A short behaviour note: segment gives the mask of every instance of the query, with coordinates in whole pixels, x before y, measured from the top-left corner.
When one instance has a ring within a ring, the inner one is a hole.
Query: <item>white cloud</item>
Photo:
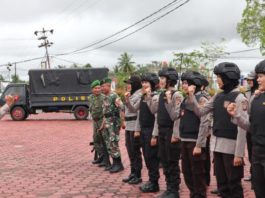
[[[34,30],[41,30],[42,28],[55,29],[54,34],[49,36],[49,40],[55,43],[49,50],[51,54],[54,54],[71,51],[88,45],[122,29],[127,26],[132,24],[170,2],[170,0],[136,0],[132,1],[116,0],[48,0],[44,1],[40,0],[2,0],[0,10],[0,23],[1,27],[0,38],[0,64],[44,55],[44,50],[37,47],[40,43],[34,34]],[[98,50],[82,54],[65,56],[61,57],[67,59],[80,63],[90,63],[94,66],[106,66],[113,67],[117,62],[119,55],[125,51],[133,55],[134,61],[141,64],[148,63],[154,60],[171,60],[173,51],[189,51],[199,48],[202,41],[218,42],[223,36],[227,41],[227,51],[243,50],[248,48],[240,41],[240,38],[236,31],[236,25],[240,21],[242,12],[245,6],[245,1],[239,0],[191,0],[190,2],[176,11],[141,31],[125,39],[114,44]],[[40,68],[40,60],[28,63],[17,65],[19,74],[26,78],[28,68]],[[230,60],[242,65],[242,70],[248,70],[259,61],[251,58],[250,60]],[[53,59],[52,65],[65,64],[71,64]],[[259,52],[252,52],[251,56],[260,56]],[[0,68],[0,71],[6,73],[5,68]],[[240,54],[240,56],[246,56],[249,54]]]

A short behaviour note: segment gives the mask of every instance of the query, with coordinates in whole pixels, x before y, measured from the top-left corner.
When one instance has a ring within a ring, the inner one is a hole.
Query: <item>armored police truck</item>
[[[31,114],[37,114],[43,112],[66,112],[73,113],[77,120],[83,120],[88,118],[88,97],[91,93],[90,84],[95,80],[100,80],[104,78],[108,75],[108,68],[91,68],[89,69],[49,69],[29,70],[29,84],[8,84],[0,99],[0,105],[5,104],[5,95],[13,95],[16,101],[10,109],[10,113],[13,120],[19,121],[24,120]]]

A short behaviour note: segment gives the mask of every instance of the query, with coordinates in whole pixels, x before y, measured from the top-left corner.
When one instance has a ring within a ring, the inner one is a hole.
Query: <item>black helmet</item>
[[[202,86],[207,87],[209,85],[209,81],[208,81],[207,77],[202,75],[202,77],[201,82]]]
[[[167,78],[168,80],[177,81],[178,79],[178,75],[177,71],[173,68],[164,68],[158,72],[158,74],[160,77],[163,76]]]
[[[256,75],[257,73],[261,73],[265,74],[265,60],[264,60],[260,62],[256,65],[255,69]]]
[[[186,80],[192,84],[196,86],[202,86],[202,81],[204,77],[198,72],[194,71],[190,71],[183,73],[181,77],[182,82],[184,80]]]
[[[157,75],[158,74],[152,73],[148,73],[144,74],[141,78],[141,81],[147,81],[154,85],[154,86],[158,84],[159,83],[159,79]]]
[[[228,62],[224,62],[222,63],[221,63],[216,66],[215,66],[214,70],[214,74],[219,75],[225,75],[228,79],[232,80],[236,80],[240,79],[240,70],[236,64]]]

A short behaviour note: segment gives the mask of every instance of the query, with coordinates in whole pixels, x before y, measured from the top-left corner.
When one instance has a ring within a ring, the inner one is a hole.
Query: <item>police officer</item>
[[[255,71],[251,71],[246,77],[247,83],[249,88],[246,92],[245,95],[248,100],[249,104],[251,103],[254,97],[254,94],[255,92],[258,88],[258,84]],[[252,147],[251,134],[249,131],[247,134],[247,146],[248,154],[250,165],[250,176],[245,177],[244,180],[247,181],[251,181],[251,174],[252,170],[251,166],[252,158]]]
[[[139,135],[141,139],[141,142],[145,163],[148,170],[149,181],[140,186],[140,190],[145,193],[154,192],[159,192],[159,186],[158,182],[159,178],[159,166],[158,149],[158,145],[151,145],[152,133],[154,129],[155,119],[155,114],[153,114],[147,104],[146,99],[148,97],[152,97],[156,94],[155,90],[158,83],[159,83],[159,79],[157,75],[153,73],[147,73],[142,76],[142,87],[143,95],[140,100],[139,109],[139,116],[136,125],[135,130],[136,136]]]
[[[205,154],[206,140],[209,133],[209,121],[207,115],[200,118],[193,111],[192,107],[188,101],[188,97],[185,97],[184,101],[181,103],[180,124],[179,128],[181,141],[182,171],[184,178],[186,184],[189,189],[191,198],[200,197],[206,197],[206,187],[205,166],[206,152]],[[188,86],[193,85],[196,87],[195,92],[195,96],[198,103],[202,105],[207,101],[206,97],[201,91],[202,82],[204,78],[201,74],[197,72],[192,71],[183,73],[181,77],[182,83],[182,89],[184,93],[188,94]]]
[[[239,104],[247,102],[247,99],[239,91],[238,87],[240,76],[240,70],[236,64],[227,62],[223,62],[214,67],[214,72],[217,76],[217,83],[222,92],[217,94],[206,103],[203,108],[200,108],[194,95],[195,87],[190,85],[189,90],[190,101],[194,104],[194,111],[199,117],[213,111],[213,132],[211,146],[214,156],[214,166],[219,190],[222,197],[243,197],[243,190],[241,182],[243,175],[243,163],[244,149],[246,141],[246,131],[232,123],[229,115],[226,110],[227,105],[232,102]],[[247,116],[247,112],[242,110],[244,110],[241,104],[240,107],[243,116]]]
[[[107,78],[106,78],[101,81],[101,83],[102,93],[105,95],[103,101],[103,106],[104,122],[103,120],[104,131],[103,135],[106,142],[106,144],[109,154],[112,158],[113,159],[113,163],[111,169],[110,168],[110,173],[116,173],[121,171],[125,169],[124,168],[121,159],[121,153],[119,147],[119,142],[120,138],[119,136],[121,125],[122,119],[121,121],[121,116],[120,114],[124,107],[122,102],[118,95],[115,92],[111,91],[111,79]]]
[[[14,102],[14,97],[10,95],[9,95],[5,96],[5,98],[6,104],[0,108],[0,119],[8,112],[11,106],[12,106],[15,101]]]
[[[265,180],[265,151],[264,147],[265,143],[265,124],[264,120],[265,114],[265,59],[255,66],[255,71],[257,75],[257,81],[259,85],[258,92],[257,90],[255,96],[250,105],[250,114],[249,118],[243,115],[240,106],[246,107],[247,105],[246,103],[240,104],[231,103],[227,109],[229,114],[233,116],[233,122],[241,127],[242,127],[252,134],[252,186],[255,192],[256,198],[264,198],[265,194],[265,190],[264,186]]]
[[[142,156],[141,152],[140,139],[139,137],[135,138],[135,128],[137,117],[137,111],[138,110],[129,108],[129,103],[133,105],[139,101],[142,95],[141,88],[141,78],[138,76],[131,76],[128,80],[124,81],[126,83],[125,104],[125,141],[126,147],[130,162],[130,168],[131,170],[129,176],[123,179],[123,182],[127,182],[130,184],[137,184],[141,182],[142,182],[141,176],[142,162]]]
[[[160,83],[161,89],[163,89],[157,97],[153,97],[148,103],[153,112],[157,112],[157,117],[152,139],[150,144],[154,145],[158,142],[159,151],[159,155],[162,165],[166,181],[166,192],[162,193],[160,197],[171,198],[179,197],[180,171],[179,163],[180,155],[180,143],[179,139],[178,130],[174,131],[173,129],[175,125],[175,119],[177,119],[179,115],[179,110],[180,104],[182,100],[182,96],[179,92],[175,91],[174,87],[178,80],[178,75],[175,69],[171,68],[165,68],[159,71]]]
[[[103,112],[103,100],[104,96],[101,92],[101,88],[100,81],[98,80],[94,80],[91,85],[92,93],[89,97],[88,99],[89,105],[89,110],[92,117],[93,123],[93,139],[95,150],[99,156],[96,160],[91,163],[95,164],[99,164],[100,167],[103,166],[109,167],[110,165],[109,156],[107,152],[106,146],[104,142],[102,134]]]

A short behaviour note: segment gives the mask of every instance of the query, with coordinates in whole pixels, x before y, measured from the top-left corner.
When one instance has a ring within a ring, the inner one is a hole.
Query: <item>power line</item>
[[[143,22],[157,14],[169,7],[173,5],[179,1],[182,1],[180,0],[175,0],[167,4],[161,8],[147,16],[131,25],[126,27],[123,29],[102,39],[98,41],[92,43],[86,46],[76,50],[70,52],[58,54],[55,54],[55,56],[61,55],[65,55],[72,54],[76,52],[78,52],[91,47],[95,45],[99,44],[125,31],[132,28],[133,27]]]
[[[252,51],[260,50],[260,48],[254,48],[252,49],[241,50],[237,51],[227,52],[229,54],[242,53]]]
[[[155,19],[138,29],[120,38],[103,45],[100,46],[96,48],[85,51],[75,53],[75,54],[80,53],[85,53],[85,52],[94,50],[102,48],[108,45],[112,44],[121,40],[141,30],[157,21],[174,11],[181,7],[190,1],[191,0],[186,0],[185,2],[172,9],[164,14]],[[161,11],[158,11],[166,8],[170,6],[174,3],[182,0],[175,0],[161,8],[155,12],[149,15],[143,19],[133,24],[135,24],[135,25],[140,23],[140,21],[143,21],[149,18],[159,12]],[[42,59],[44,57],[36,57],[38,58],[34,58],[21,61],[13,62],[14,63],[19,63],[30,62],[30,61]],[[53,57],[61,56],[71,54],[73,54],[73,52],[69,53],[57,54],[56,53]],[[124,31],[134,26],[132,25],[131,25],[116,33],[115,34],[116,35],[120,33],[119,32]],[[0,67],[2,66],[6,66],[6,64],[2,64]],[[108,37],[112,37],[114,36],[114,35],[113,33],[113,36],[112,35]],[[105,38],[104,41],[108,39],[109,38]],[[99,40],[98,42],[95,43],[99,43]],[[101,42],[103,42],[102,40]],[[93,45],[95,45],[94,43]],[[75,51],[77,51],[76,49]]]
[[[96,50],[107,46],[117,42],[132,35],[145,28],[149,26],[162,18],[178,9],[183,6],[191,0],[186,0],[185,2],[172,9],[164,14],[160,16],[143,26],[128,34],[126,34],[126,35],[115,40],[100,46],[95,48],[79,52],[74,53],[74,54],[78,54],[87,52]]]
[[[34,58],[23,60],[22,61],[10,62],[10,64],[16,64],[30,62],[36,60],[42,59],[44,57],[37,57],[35,58]],[[0,67],[8,66],[7,65],[7,64],[1,64]]]
[[[246,57],[242,56],[237,56],[231,57],[227,56],[229,57],[225,56],[223,57],[218,57],[218,59],[264,59],[264,57],[260,57],[250,56],[252,57],[248,56],[244,56]]]

